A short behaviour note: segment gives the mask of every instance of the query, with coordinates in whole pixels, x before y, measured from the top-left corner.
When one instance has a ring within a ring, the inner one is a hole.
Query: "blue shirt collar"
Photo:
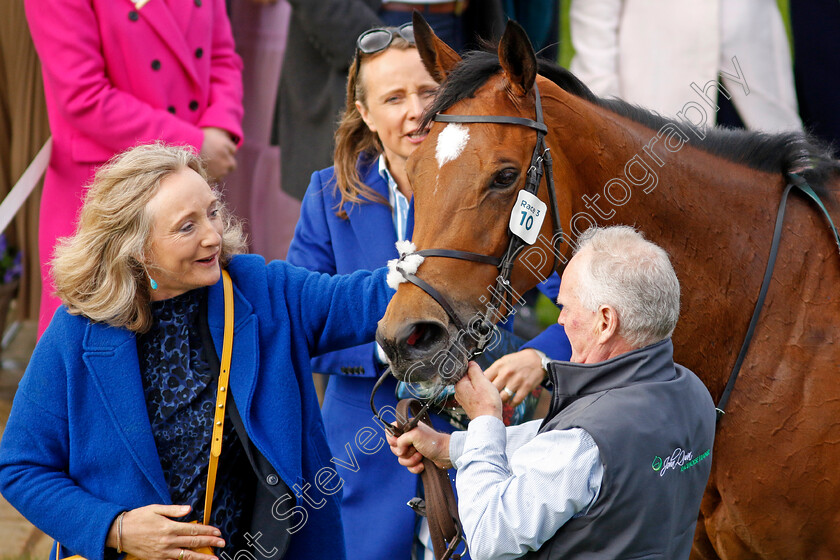
[[[388,193],[389,203],[391,207],[392,218],[397,236],[398,240],[404,240],[406,237],[406,225],[409,206],[409,201],[399,190],[397,183],[388,169],[384,154],[380,154],[378,161],[378,172],[388,186]]]

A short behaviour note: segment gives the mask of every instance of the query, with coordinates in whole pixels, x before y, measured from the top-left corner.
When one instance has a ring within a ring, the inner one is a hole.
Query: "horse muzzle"
[[[392,327],[384,318],[377,330],[376,339],[386,354],[393,374],[397,379],[407,382],[427,382],[438,378],[445,381],[448,371],[439,367],[440,358],[434,359],[448,351],[450,334],[446,325],[434,319],[410,322]]]

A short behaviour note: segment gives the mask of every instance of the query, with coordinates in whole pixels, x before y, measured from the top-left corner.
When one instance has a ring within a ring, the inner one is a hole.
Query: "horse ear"
[[[529,92],[533,86],[537,73],[537,61],[532,45],[524,29],[513,20],[509,20],[506,27],[498,48],[499,59],[505,76],[513,88],[516,94],[522,96]]]
[[[426,69],[436,82],[441,83],[458,62],[461,61],[461,57],[450,47],[436,36],[430,26],[419,12],[415,10],[412,19],[416,46]]]

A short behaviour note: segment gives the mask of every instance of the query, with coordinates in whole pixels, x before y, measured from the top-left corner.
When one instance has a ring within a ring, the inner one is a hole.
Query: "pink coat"
[[[25,0],[26,13],[36,50],[41,58],[49,119],[54,141],[52,156],[46,176],[40,212],[39,248],[44,285],[38,333],[42,332],[60,303],[54,296],[47,269],[57,238],[73,234],[84,191],[96,168],[113,156],[135,145],[157,140],[180,145],[188,144],[200,150],[203,140],[202,127],[219,127],[231,133],[239,144],[242,140],[242,63],[236,52],[223,0],[72,0]]]

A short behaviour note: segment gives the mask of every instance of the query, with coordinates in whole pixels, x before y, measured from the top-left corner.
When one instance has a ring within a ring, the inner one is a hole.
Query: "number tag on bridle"
[[[512,210],[509,225],[509,230],[530,245],[535,242],[541,229],[547,210],[547,206],[536,196],[522,189],[519,193],[516,203]]]

